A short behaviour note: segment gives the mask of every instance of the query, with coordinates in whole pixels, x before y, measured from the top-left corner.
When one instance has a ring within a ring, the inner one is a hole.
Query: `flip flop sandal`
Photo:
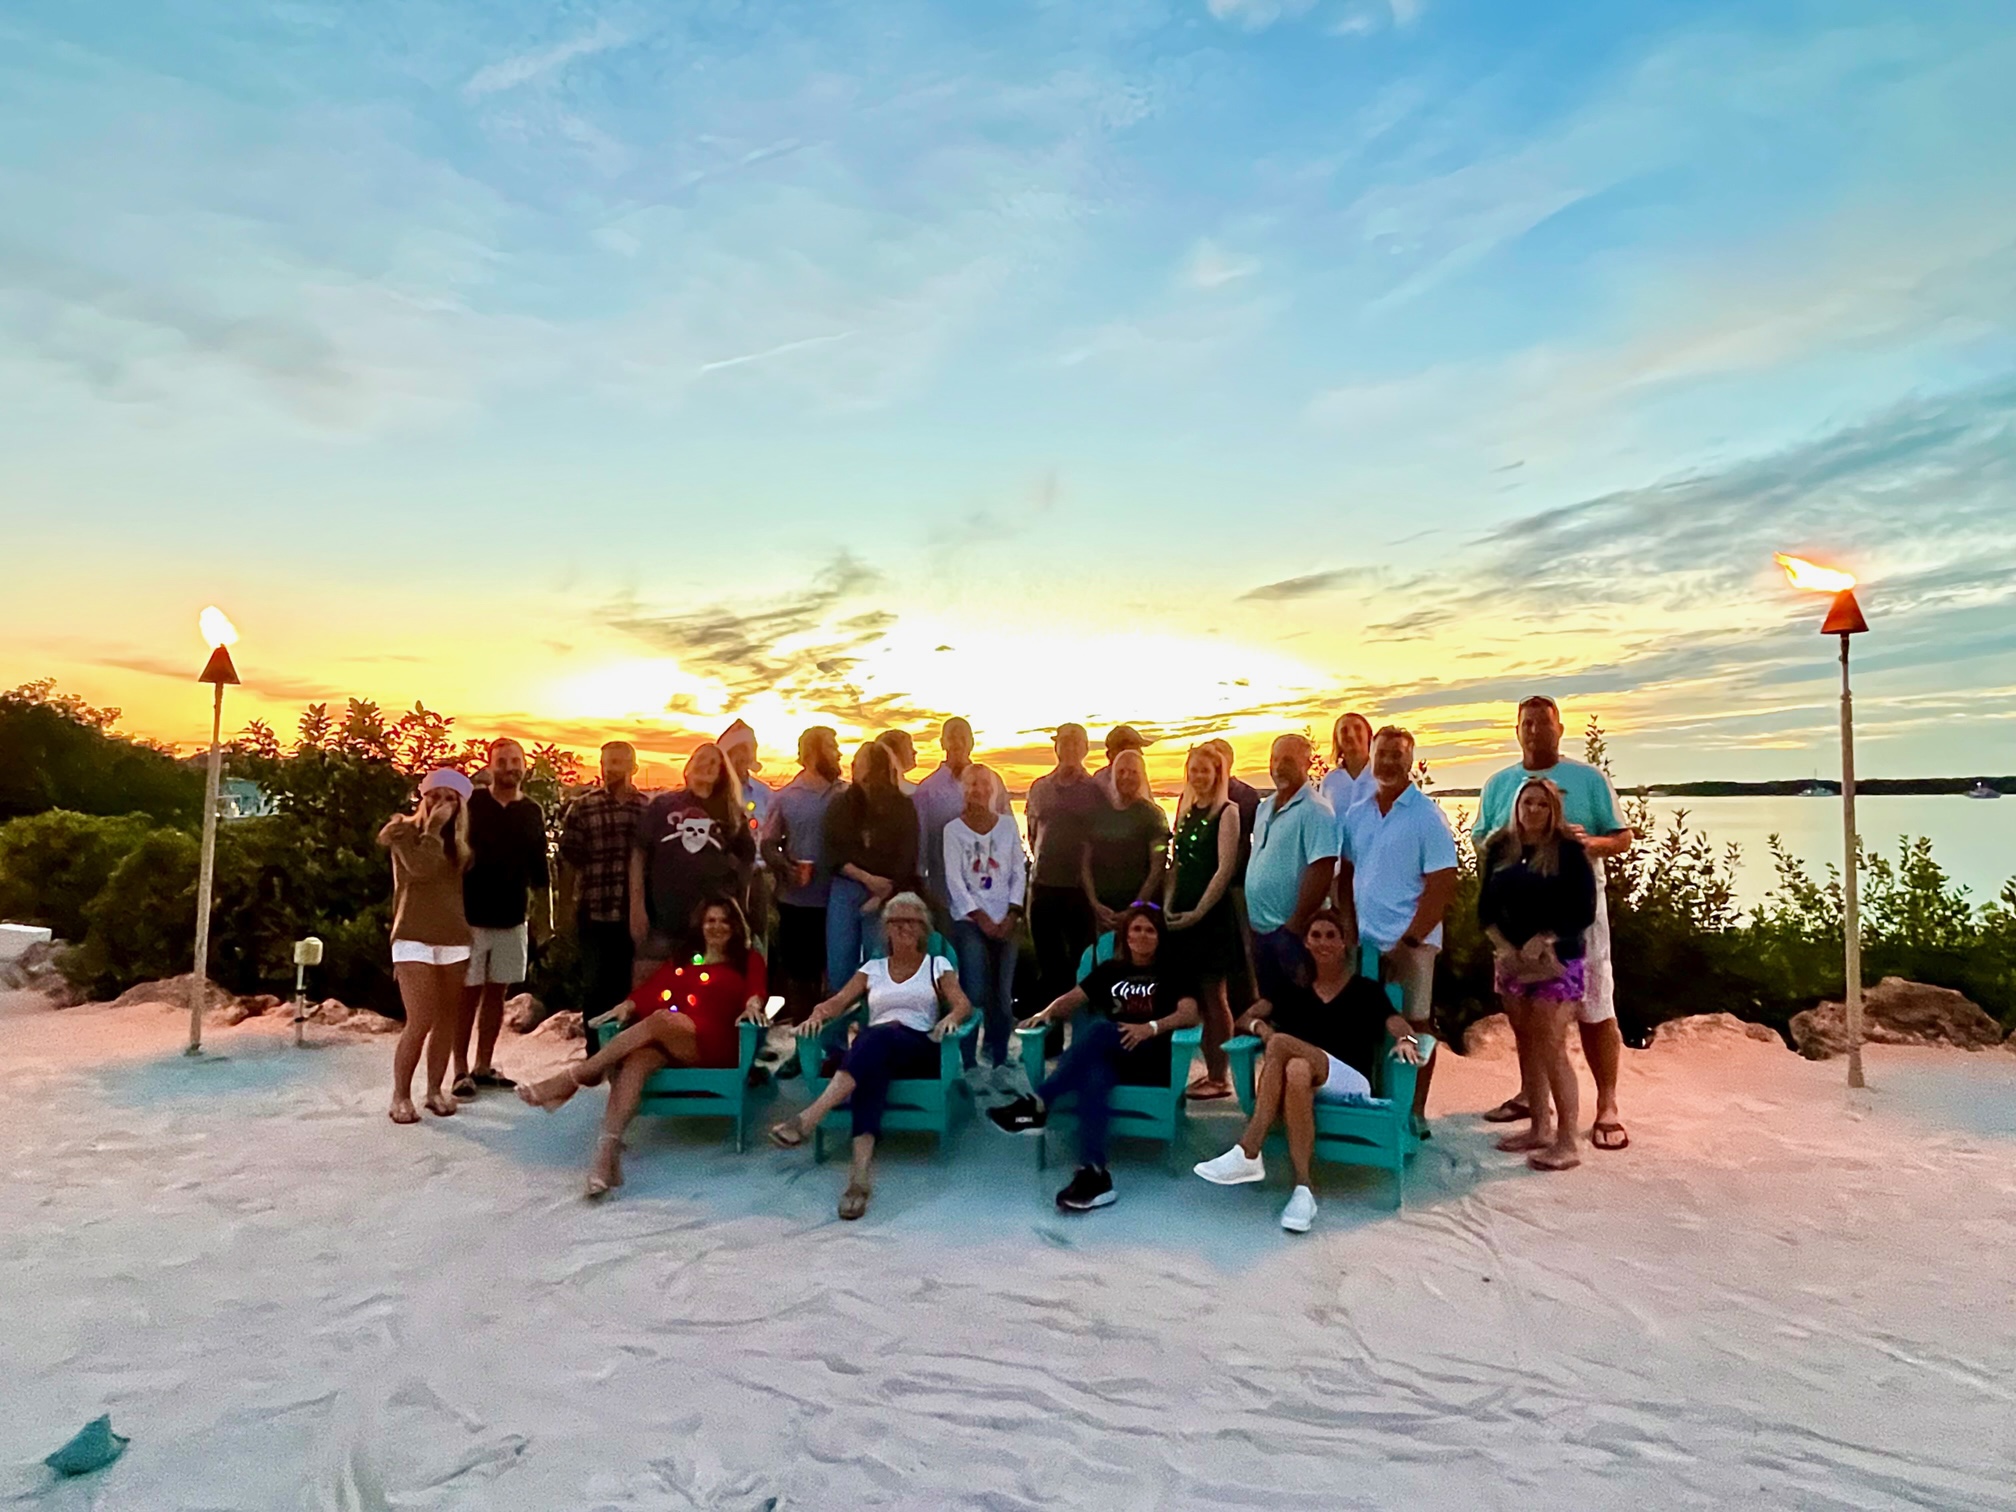
[[[408,1102],[401,1108],[396,1108],[389,1111],[388,1116],[396,1124],[407,1125],[416,1124],[421,1122],[419,1112]]]
[[[1207,1102],[1230,1099],[1234,1094],[1233,1089],[1226,1084],[1201,1081],[1188,1088],[1185,1095],[1187,1101]]]
[[[793,1149],[801,1147],[807,1138],[800,1127],[787,1122],[771,1126],[767,1132],[771,1142],[780,1149]]]
[[[475,1073],[469,1078],[476,1087],[503,1090],[515,1089],[517,1082],[492,1068]]]
[[[1509,1123],[1527,1120],[1531,1117],[1530,1108],[1519,1098],[1511,1098],[1483,1114],[1483,1120],[1488,1123]]]
[[[455,1097],[467,1099],[477,1096],[478,1084],[472,1076],[464,1076],[453,1083],[450,1090]]]
[[[1590,1139],[1593,1146],[1600,1150],[1614,1152],[1627,1149],[1630,1144],[1629,1135],[1623,1124],[1604,1122],[1592,1126]]]
[[[851,1221],[860,1219],[867,1211],[872,1193],[870,1189],[850,1184],[841,1197],[838,1206],[838,1215],[841,1219]]]
[[[423,1104],[427,1111],[438,1117],[446,1117],[453,1116],[459,1110],[453,1097],[437,1095],[428,1097]]]

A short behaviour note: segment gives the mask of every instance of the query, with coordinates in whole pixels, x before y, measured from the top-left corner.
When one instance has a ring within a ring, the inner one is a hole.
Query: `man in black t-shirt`
[[[488,786],[476,788],[468,808],[471,862],[463,881],[464,907],[473,942],[453,1052],[454,1095],[467,1099],[484,1087],[508,1089],[515,1084],[491,1065],[508,989],[528,976],[531,927],[536,924],[541,943],[551,934],[550,876],[545,817],[540,805],[522,792],[527,763],[523,747],[509,738],[493,741],[489,748]]]

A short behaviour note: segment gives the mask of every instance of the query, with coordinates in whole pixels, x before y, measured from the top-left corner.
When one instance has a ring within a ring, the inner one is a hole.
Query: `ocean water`
[[[1953,796],[1867,796],[1857,798],[1858,826],[1868,848],[1895,855],[1899,836],[1924,836],[1932,840],[1934,857],[1954,881],[1968,888],[1976,905],[1998,895],[2006,881],[2016,876],[2016,795],[1990,801]],[[1684,809],[1689,827],[1707,833],[1718,846],[1734,841],[1742,851],[1735,880],[1738,899],[1747,906],[1761,901],[1774,880],[1766,842],[1773,833],[1818,876],[1842,858],[1842,822],[1839,798],[1764,797],[1652,799],[1654,817],[1662,826]],[[1454,823],[1458,810],[1475,811],[1475,798],[1440,800]],[[1018,823],[1026,828],[1019,799],[1013,804]],[[1166,812],[1174,813],[1174,799],[1160,799]]]

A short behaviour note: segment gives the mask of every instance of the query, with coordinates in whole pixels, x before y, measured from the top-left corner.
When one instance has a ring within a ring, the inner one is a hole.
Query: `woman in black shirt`
[[[1344,924],[1338,912],[1325,907],[1312,915],[1302,940],[1310,962],[1301,979],[1282,992],[1278,1001],[1261,998],[1248,1010],[1241,1028],[1262,1038],[1266,1049],[1257,1077],[1253,1114],[1239,1142],[1221,1156],[1194,1166],[1196,1174],[1219,1185],[1235,1185],[1265,1179],[1262,1144],[1276,1122],[1285,1122],[1296,1186],[1280,1218],[1283,1228],[1306,1233],[1317,1211],[1311,1171],[1315,1138],[1314,1105],[1317,1099],[1345,1101],[1369,1099],[1378,1058],[1388,1034],[1395,1040],[1394,1055],[1412,1065],[1422,1064],[1418,1039],[1377,982],[1352,973]]]
[[[1060,1208],[1079,1212],[1111,1204],[1116,1199],[1107,1165],[1108,1097],[1115,1085],[1167,1086],[1171,1070],[1169,1034],[1202,1022],[1195,988],[1166,962],[1160,909],[1138,902],[1117,916],[1115,954],[1020,1027],[1036,1028],[1064,1022],[1084,1007],[1097,1017],[1077,1031],[1054,1071],[1034,1092],[988,1113],[995,1124],[1010,1133],[1042,1133],[1049,1106],[1067,1093],[1076,1096],[1080,1168],[1055,1200]]]
[[[850,980],[863,961],[880,954],[886,944],[880,911],[893,895],[919,887],[920,823],[917,807],[900,789],[896,758],[887,746],[871,740],[861,746],[854,757],[851,784],[830,801],[823,818],[823,845],[833,875],[826,913],[827,980],[837,988]]]
[[[1564,1170],[1578,1164],[1579,1088],[1567,1051],[1568,1026],[1576,1021],[1584,992],[1584,932],[1594,923],[1596,881],[1584,848],[1566,827],[1560,790],[1538,776],[1523,784],[1514,802],[1512,824],[1488,837],[1483,850],[1478,918],[1494,948],[1494,981],[1519,1049],[1524,1099],[1532,1114],[1530,1128],[1499,1141],[1499,1149],[1527,1153],[1529,1166],[1542,1170]]]

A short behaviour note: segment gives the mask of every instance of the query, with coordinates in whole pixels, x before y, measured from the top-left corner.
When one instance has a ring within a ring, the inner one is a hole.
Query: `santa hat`
[[[753,755],[758,742],[753,727],[738,717],[720,734],[715,743],[726,753],[739,745],[748,745]],[[760,770],[760,762],[752,760],[752,770]]]

